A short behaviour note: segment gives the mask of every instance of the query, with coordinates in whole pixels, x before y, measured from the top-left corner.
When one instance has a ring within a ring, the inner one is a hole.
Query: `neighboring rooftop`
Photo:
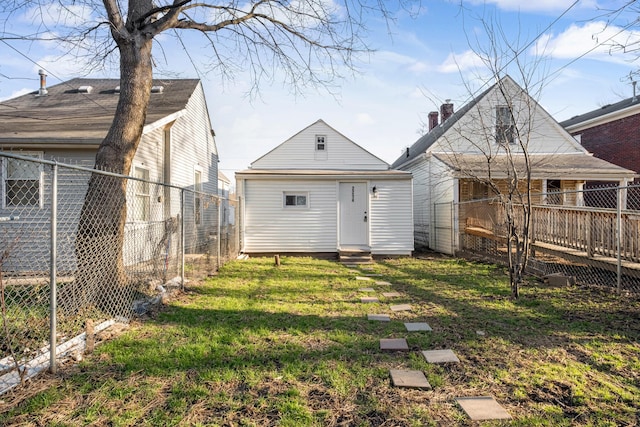
[[[43,143],[98,144],[105,136],[112,122],[119,96],[119,79],[83,79],[77,78],[46,88],[46,95],[39,95],[39,90],[14,98],[0,102],[0,144]],[[184,109],[200,81],[196,79],[157,79],[152,82],[155,89],[151,95],[146,121],[147,125]]]
[[[640,105],[640,96],[636,97],[628,98],[613,104],[609,104],[583,114],[575,116],[560,123],[562,127],[566,128],[588,121],[610,114],[620,112],[628,108],[635,106]]]

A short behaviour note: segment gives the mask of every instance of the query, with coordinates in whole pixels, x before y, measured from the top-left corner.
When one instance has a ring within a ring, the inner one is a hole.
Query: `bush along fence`
[[[75,165],[63,164],[11,153],[0,152],[2,170],[0,222],[0,378],[0,395],[43,370],[55,372],[60,361],[91,348],[96,337],[114,324],[126,322],[134,316],[143,314],[173,290],[183,288],[186,281],[213,273],[227,260],[237,257],[238,240],[235,216],[237,201],[200,191],[200,182],[186,188],[152,182],[134,167],[133,176],[123,176]],[[87,192],[90,180],[100,181],[99,191]],[[113,195],[125,193],[121,201]]]
[[[640,185],[603,187],[574,191],[545,194],[533,198],[543,202],[531,204],[531,224],[530,231],[531,253],[528,264],[530,271],[543,276],[558,276],[562,280],[556,282],[576,282],[581,284],[609,287],[622,292],[640,292]],[[498,199],[483,199],[452,205],[450,216],[458,220],[453,222],[459,231],[456,252],[473,256],[483,256],[502,261],[506,260],[505,207]],[[522,216],[516,218],[516,223],[522,223]],[[521,204],[515,212],[523,212]]]

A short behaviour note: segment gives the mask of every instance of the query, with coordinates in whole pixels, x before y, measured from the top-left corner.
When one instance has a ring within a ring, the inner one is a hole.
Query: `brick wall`
[[[594,127],[589,129],[576,132],[572,135],[581,134],[581,144],[590,152],[594,154],[594,156],[631,170],[640,173],[640,114],[631,116]],[[640,182],[637,178],[635,182]]]

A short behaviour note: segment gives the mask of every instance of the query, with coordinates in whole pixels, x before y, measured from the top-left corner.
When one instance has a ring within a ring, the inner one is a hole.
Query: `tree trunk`
[[[75,310],[88,306],[93,306],[113,315],[127,315],[130,309],[133,291],[123,263],[123,249],[125,225],[127,214],[127,202],[126,198],[127,180],[115,177],[93,173],[90,179],[79,221],[76,238],[76,250],[77,270],[74,285],[70,287],[72,304],[71,309]],[[112,125],[96,154],[95,169],[127,175],[142,135],[152,84],[152,70],[151,55],[152,39],[140,34],[118,42],[120,53],[120,96]]]

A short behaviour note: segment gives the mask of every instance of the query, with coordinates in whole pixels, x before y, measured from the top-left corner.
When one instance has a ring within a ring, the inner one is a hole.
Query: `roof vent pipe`
[[[37,96],[45,96],[49,93],[48,92],[46,88],[46,79],[47,75],[43,69],[39,69],[38,73],[40,77],[40,88],[39,88]]]

